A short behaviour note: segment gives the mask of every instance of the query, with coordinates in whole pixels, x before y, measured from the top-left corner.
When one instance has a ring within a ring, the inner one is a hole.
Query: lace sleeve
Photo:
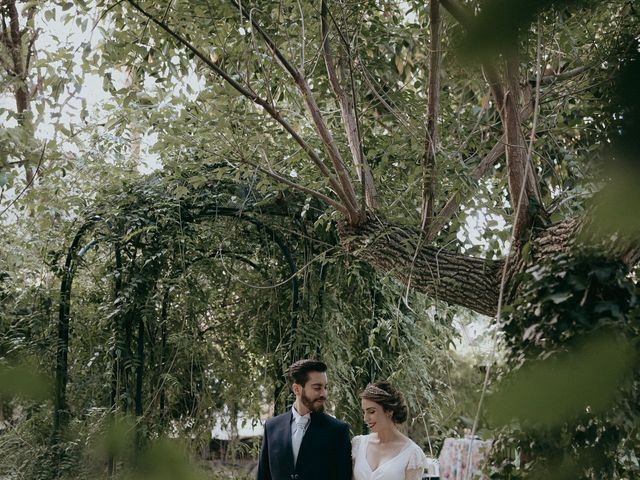
[[[411,453],[406,467],[407,471],[414,470],[419,470],[421,475],[424,469],[428,467],[429,464],[426,456],[422,450],[419,446],[414,444],[412,447],[414,449]]]
[[[352,448],[351,455],[352,459],[355,459],[360,445],[360,443],[362,440],[362,436],[359,435],[352,438]]]

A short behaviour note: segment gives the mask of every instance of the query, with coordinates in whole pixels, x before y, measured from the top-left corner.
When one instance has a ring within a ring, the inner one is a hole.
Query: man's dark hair
[[[318,360],[308,359],[303,359],[295,362],[289,366],[287,376],[290,386],[296,383],[304,387],[304,386],[308,380],[308,372],[326,372],[327,368],[326,364]]]

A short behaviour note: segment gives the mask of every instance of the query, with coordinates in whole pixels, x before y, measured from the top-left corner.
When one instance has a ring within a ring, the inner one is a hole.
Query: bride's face
[[[380,404],[367,399],[362,399],[362,408],[364,421],[368,426],[371,432],[378,432],[386,429],[392,426],[393,422],[391,418],[391,412],[387,412]]]

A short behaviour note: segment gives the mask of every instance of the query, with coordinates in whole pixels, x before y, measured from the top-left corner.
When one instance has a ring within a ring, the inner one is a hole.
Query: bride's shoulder
[[[428,464],[427,458],[424,452],[421,447],[412,440],[408,439],[410,443],[408,448],[409,452],[409,456],[407,468],[411,469],[420,468],[426,468]]]
[[[352,447],[351,454],[353,459],[355,459],[358,453],[362,440],[364,436],[362,435],[357,435],[352,438]]]
[[[409,443],[410,443],[411,447],[416,448],[414,447],[420,448],[411,438],[407,437],[406,438]]]
[[[363,442],[366,442],[369,435],[357,435],[352,438],[352,451],[355,455],[355,453],[359,447]]]
[[[409,444],[408,448],[413,451],[416,452],[424,454],[423,450],[422,449],[419,445],[409,438],[407,438]]]
[[[366,441],[365,440],[368,435],[357,435],[352,438],[352,443],[355,447],[355,445],[359,445],[362,441]]]

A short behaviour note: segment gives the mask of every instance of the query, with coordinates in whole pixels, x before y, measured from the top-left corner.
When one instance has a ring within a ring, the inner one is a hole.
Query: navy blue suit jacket
[[[351,449],[349,427],[346,423],[338,420],[324,413],[311,413],[311,420],[301,444],[296,465],[294,466],[291,437],[292,411],[288,412],[270,419],[265,423],[264,433],[258,468],[257,480],[351,480],[352,476]]]

